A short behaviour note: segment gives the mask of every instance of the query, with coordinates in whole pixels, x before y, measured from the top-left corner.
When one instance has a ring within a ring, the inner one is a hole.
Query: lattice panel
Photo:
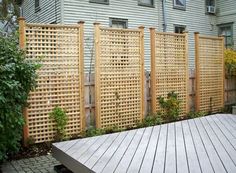
[[[166,99],[169,92],[173,91],[178,94],[178,98],[181,102],[180,107],[181,107],[181,111],[180,115],[183,116],[188,112],[188,61],[187,50],[188,52],[187,44],[188,46],[187,39],[187,34],[183,34],[165,33],[155,32],[155,30],[151,30],[151,40],[152,38],[151,45],[152,49],[151,76],[151,85],[152,107],[152,112],[162,111],[160,107],[158,97],[162,96]]]
[[[196,98],[196,110],[201,111],[208,113],[209,112],[213,113],[218,112],[224,107],[224,72],[223,49],[223,38],[198,36],[196,43],[197,47],[196,66],[197,91]]]
[[[28,116],[28,133],[29,137],[33,137],[37,143],[47,141],[53,140],[55,133],[54,129],[55,125],[49,118],[49,114],[55,106],[59,106],[66,110],[69,120],[66,130],[67,135],[70,137],[74,135],[78,135],[81,131],[83,111],[83,85],[82,81],[83,77],[83,59],[80,48],[81,42],[81,32],[79,26],[66,26],[52,25],[50,26],[27,24],[25,29],[26,43],[26,49],[27,57],[32,60],[38,60],[43,65],[38,71],[38,85],[35,91],[30,93],[30,96],[28,101],[30,105],[27,110]]]
[[[106,128],[116,126],[120,128],[125,128],[135,126],[136,123],[142,119],[143,115],[144,94],[143,93],[144,87],[143,74],[144,76],[143,57],[143,32],[139,30],[127,30],[102,28],[97,30],[96,35],[97,44],[96,47],[96,84],[96,107],[97,127],[102,128]]]

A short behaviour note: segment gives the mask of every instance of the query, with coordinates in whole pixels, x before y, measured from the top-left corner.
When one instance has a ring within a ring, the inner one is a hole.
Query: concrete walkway
[[[45,155],[47,156],[42,156],[33,158],[18,160],[4,163],[1,167],[2,167],[2,169],[3,173],[57,173],[53,170],[55,165],[59,165],[60,163],[50,155]]]

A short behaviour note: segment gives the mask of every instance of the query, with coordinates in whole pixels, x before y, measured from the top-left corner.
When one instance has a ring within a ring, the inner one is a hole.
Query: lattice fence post
[[[24,50],[25,50],[26,42],[25,29],[26,25],[25,22],[25,18],[21,17],[18,19],[19,23],[19,44],[21,49]],[[23,136],[24,146],[28,145],[27,144],[27,140],[29,136],[28,121],[28,113],[27,108],[24,108],[23,112],[25,123],[24,127],[23,128]]]
[[[80,21],[78,22],[79,26],[79,39],[80,37],[79,44],[79,55],[80,65],[79,69],[81,82],[80,80],[80,91],[81,95],[80,96],[81,102],[80,106],[81,114],[80,112],[81,120],[81,131],[83,131],[84,130],[86,125],[85,108],[84,90],[84,59],[84,23],[86,22],[82,21]]]
[[[155,71],[156,57],[155,59],[156,53],[156,45],[155,41],[156,39],[155,28],[150,28],[150,37],[151,53],[151,81],[150,80],[151,84],[151,111],[153,114],[156,113],[157,109],[156,111],[156,76],[155,78],[156,74],[155,73],[156,69]]]
[[[189,101],[190,100],[189,95],[189,72],[188,61],[189,57],[188,50],[189,49],[188,44],[189,44],[188,41],[188,31],[184,31],[185,37],[185,50],[186,64],[187,64],[186,67],[186,113],[189,113],[190,106]]]
[[[99,70],[100,64],[100,31],[100,23],[94,23],[94,29],[95,33],[94,37],[95,51],[95,60],[96,58],[95,65],[95,90],[96,88],[95,97],[95,106],[96,126],[97,128],[101,128],[100,105],[100,77],[99,79],[100,73],[100,68]]]
[[[199,32],[195,32],[194,34],[195,40],[195,68],[196,66],[195,71],[196,84],[195,89],[196,87],[195,92],[195,110],[198,111],[199,111],[200,107],[199,100],[199,91],[200,85],[199,81],[200,77],[199,68]]]
[[[144,64],[144,26],[140,26],[139,28],[141,32],[140,33],[140,51],[141,59],[140,57],[141,63],[140,62],[141,68],[141,93],[142,91],[141,95],[142,99],[141,100],[142,103],[140,104],[142,105],[141,112],[141,121],[144,117],[145,111],[144,102],[145,104],[145,94],[144,90],[145,82],[144,84],[145,80]]]

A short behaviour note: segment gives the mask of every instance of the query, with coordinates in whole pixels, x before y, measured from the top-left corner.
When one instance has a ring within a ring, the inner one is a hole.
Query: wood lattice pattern
[[[28,135],[36,140],[36,143],[53,140],[55,133],[54,129],[55,125],[49,118],[49,114],[55,106],[59,106],[65,110],[69,118],[69,121],[66,128],[66,132],[68,136],[78,135],[81,131],[81,117],[83,112],[82,89],[83,86],[81,81],[83,76],[81,76],[83,69],[81,69],[83,62],[82,58],[80,55],[80,46],[81,42],[79,25],[74,27],[54,25],[50,26],[27,24],[25,29],[26,45],[26,51],[28,59],[37,60],[43,65],[38,71],[38,80],[37,78],[38,85],[35,91],[30,93],[30,96],[28,101],[30,105],[27,110],[28,118]]]
[[[199,56],[196,59],[196,75],[197,83],[196,104],[196,108],[198,111],[215,113],[220,111],[224,106],[224,70],[223,49],[224,51],[223,44],[223,38],[215,37],[210,37],[198,36],[199,43],[196,43],[199,47],[197,51]]]
[[[101,28],[96,37],[100,39],[99,44],[96,49],[101,51],[96,56],[96,105],[97,127],[102,128],[107,128],[115,126],[121,128],[133,127],[137,122],[141,120],[143,116],[143,106],[144,102],[143,93],[144,85],[143,76],[143,59],[141,51],[142,44],[140,40],[142,39],[140,30],[128,30]]]
[[[181,116],[185,115],[188,111],[188,69],[187,44],[188,46],[187,39],[187,34],[162,33],[158,32],[151,31],[152,37],[151,35],[152,43],[151,41],[152,47],[152,52],[153,50],[152,57],[151,81],[152,111],[153,113],[161,110],[159,103],[158,97],[162,96],[166,99],[168,93],[173,91],[178,94],[178,100],[181,100],[180,106],[181,110],[180,114]]]

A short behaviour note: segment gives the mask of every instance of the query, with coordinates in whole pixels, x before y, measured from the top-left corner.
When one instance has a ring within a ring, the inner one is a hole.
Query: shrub
[[[231,49],[226,49],[224,52],[224,57],[225,61],[226,73],[229,75],[231,75],[235,74],[236,76],[236,51],[235,51]]]
[[[158,97],[159,102],[160,106],[163,110],[164,111],[162,116],[163,116],[166,121],[170,121],[177,120],[179,118],[180,110],[180,101],[178,99],[178,94],[173,91],[169,93],[168,92],[167,98],[165,101],[164,97]]]
[[[137,127],[139,128],[152,126],[159,125],[163,123],[163,120],[160,114],[156,113],[158,114],[150,114],[145,117],[142,121],[142,122],[137,123]]]
[[[66,133],[65,128],[68,122],[68,116],[67,116],[65,111],[61,108],[60,107],[56,107],[51,111],[53,112],[49,113],[49,118],[53,120],[54,121],[56,126],[55,127],[56,131],[55,138],[53,138],[57,141],[60,141],[64,139],[65,139]]]
[[[0,37],[0,161],[7,158],[7,154],[11,154],[17,152],[19,149],[20,144],[19,143],[22,137],[22,129],[24,124],[24,120],[22,112],[23,108],[27,105],[27,100],[29,93],[36,85],[36,71],[39,67],[39,65],[30,61],[26,60],[24,52],[19,49],[17,40],[15,35],[7,38]]]
[[[188,118],[194,118],[201,117],[206,115],[206,113],[202,112],[198,112],[190,111],[187,115]]]

